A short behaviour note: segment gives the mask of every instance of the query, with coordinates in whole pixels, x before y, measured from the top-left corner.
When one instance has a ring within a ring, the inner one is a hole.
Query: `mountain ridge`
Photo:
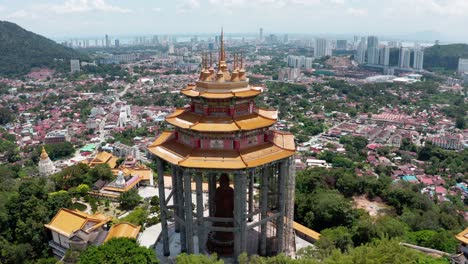
[[[26,74],[33,68],[38,67],[46,67],[53,68],[57,67],[58,61],[62,60],[66,61],[70,59],[86,59],[86,56],[72,49],[59,44],[45,37],[27,30],[14,23],[0,20],[0,75],[7,76],[18,76]]]

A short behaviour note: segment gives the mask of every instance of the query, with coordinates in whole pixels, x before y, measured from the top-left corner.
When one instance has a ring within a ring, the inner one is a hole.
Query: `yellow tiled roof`
[[[99,213],[98,214],[90,215],[86,213],[77,210],[73,210],[62,208],[54,217],[49,224],[46,224],[45,227],[49,229],[57,232],[63,235],[68,237],[75,231],[80,229],[85,228],[85,231],[89,231],[99,227],[105,224],[112,219]],[[90,226],[86,228],[87,227],[89,222]]]
[[[187,96],[192,97],[201,97],[209,99],[224,99],[236,97],[240,98],[244,98],[256,96],[260,94],[262,92],[259,90],[250,88],[249,90],[237,92],[208,92],[198,91],[194,90],[195,86],[190,86],[180,91],[182,92],[181,93]]]
[[[185,129],[189,129],[202,132],[230,132],[242,130],[246,130],[247,131],[271,126],[275,124],[276,119],[270,118],[276,116],[276,111],[263,110],[258,113],[254,113],[242,116],[230,117],[231,116],[221,117],[204,116],[191,112],[178,110],[166,118],[167,122],[175,126]],[[265,113],[265,116],[261,115]]]
[[[134,238],[136,239],[141,228],[141,226],[136,226],[130,223],[124,222],[113,225],[112,227],[111,227],[105,241],[107,241],[113,238],[125,237],[130,238]]]
[[[321,234],[304,226],[296,222],[293,222],[293,229],[303,234],[312,238],[316,241],[320,239]]]
[[[459,241],[463,243],[468,244],[468,228],[466,228],[466,229],[459,233],[460,234],[455,235],[455,238]]]
[[[295,152],[294,138],[292,134],[276,131],[272,131],[276,140],[240,150],[231,149],[227,150],[223,149],[218,150],[194,148],[175,141],[167,141],[152,147],[147,148],[151,153],[173,164],[191,168],[232,169],[240,169],[254,167],[292,156]]]

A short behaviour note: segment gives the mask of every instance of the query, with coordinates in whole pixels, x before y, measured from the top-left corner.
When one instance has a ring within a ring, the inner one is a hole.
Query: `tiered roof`
[[[276,110],[269,110],[254,107],[254,98],[262,92],[261,88],[250,86],[245,71],[242,58],[235,54],[232,72],[228,69],[224,47],[224,35],[221,31],[221,45],[217,70],[214,70],[211,55],[209,65],[207,55],[203,55],[202,68],[199,80],[183,89],[181,93],[192,99],[191,107],[187,108],[176,109],[172,114],[166,117],[166,122],[174,126],[176,131],[162,133],[148,148],[151,153],[173,164],[189,168],[212,169],[242,169],[256,167],[292,156],[295,152],[294,135],[284,132],[267,130],[277,122],[278,114]],[[179,139],[179,131],[184,135],[184,139]]]

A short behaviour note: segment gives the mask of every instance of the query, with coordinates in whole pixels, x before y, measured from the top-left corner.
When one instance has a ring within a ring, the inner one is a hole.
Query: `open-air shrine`
[[[237,258],[242,252],[266,256],[281,253],[290,254],[294,252],[293,216],[294,204],[295,169],[292,162],[295,151],[294,135],[286,132],[270,129],[277,121],[277,111],[256,107],[255,98],[262,92],[261,88],[250,86],[243,63],[243,58],[237,54],[234,55],[232,71],[227,68],[222,32],[217,70],[213,66],[212,56],[203,55],[203,67],[198,81],[182,89],[181,93],[190,99],[189,107],[177,109],[166,118],[166,122],[175,128],[171,131],[163,132],[148,148],[156,163],[158,175],[163,175],[165,171],[170,171],[172,186],[170,193],[166,194],[165,177],[158,177],[158,183],[161,212],[162,233],[156,247],[160,246],[163,256],[175,256],[181,252],[194,253],[216,253],[220,256]],[[208,201],[206,207],[203,200],[203,183],[207,181]],[[259,196],[254,198],[254,188],[259,188]]]

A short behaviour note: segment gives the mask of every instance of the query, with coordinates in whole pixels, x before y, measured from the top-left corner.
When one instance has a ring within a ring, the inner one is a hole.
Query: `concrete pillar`
[[[212,217],[214,217],[214,199],[216,188],[216,174],[214,173],[209,173],[208,176],[208,185],[209,189],[208,198],[209,216]]]
[[[203,205],[203,194],[202,173],[200,172],[196,174],[196,192],[197,216],[198,224],[197,228],[198,242],[199,254],[202,254],[204,252],[205,238],[205,227],[203,217],[204,206]]]
[[[250,216],[248,219],[249,223],[253,221],[253,217],[252,214],[254,210],[254,181],[255,171],[250,171],[249,174],[249,184],[248,203],[248,212]]]
[[[183,172],[178,166],[177,169],[177,187],[178,203],[178,207],[179,217],[185,221],[185,210],[184,206],[185,202],[184,195],[184,185]],[[186,232],[185,223],[184,225],[180,225],[180,234],[181,252],[187,252],[186,241]]]
[[[180,217],[178,198],[179,199],[177,184],[178,179],[177,174],[177,168],[176,166],[172,166],[172,184],[173,196],[174,214],[179,217]],[[180,232],[180,225],[178,221],[175,221],[175,232],[178,233]]]
[[[277,227],[276,233],[277,239],[277,252],[279,253],[283,252],[284,217],[285,217],[285,187],[286,189],[285,179],[287,176],[286,174],[288,173],[287,160],[284,160],[279,163],[278,184],[277,189],[278,187],[278,210],[280,214],[279,218],[277,219],[277,223],[276,227]]]
[[[192,203],[191,180],[191,172],[187,170],[186,169],[183,173],[184,188],[185,198],[185,225],[186,241],[187,253],[189,254],[193,254],[194,252],[193,237],[193,224],[192,207]]]
[[[267,218],[268,204],[268,196],[269,190],[268,186],[269,174],[269,170],[265,167],[263,167],[261,173],[262,173],[261,178],[260,198],[261,220]],[[266,255],[267,239],[267,223],[263,223],[261,226],[260,231],[260,255],[264,256]]]
[[[164,169],[163,160],[159,158],[156,159],[157,164],[158,180],[158,185],[160,205],[160,216],[162,228],[163,251],[165,257],[170,255],[169,242],[168,232],[167,219],[165,199],[164,178]]]
[[[237,229],[234,233],[234,258],[236,259],[242,252],[246,252],[246,215],[246,185],[247,177],[245,172],[239,172],[234,175],[234,227]]]

